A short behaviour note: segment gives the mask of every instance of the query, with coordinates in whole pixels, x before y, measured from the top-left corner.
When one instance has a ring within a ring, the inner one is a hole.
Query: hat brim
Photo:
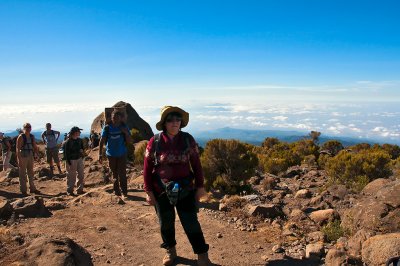
[[[166,117],[171,113],[176,112],[181,114],[182,118],[181,124],[181,128],[182,128],[186,127],[189,121],[189,113],[178,107],[173,106],[169,106],[169,107],[164,108],[161,113],[161,117],[159,122],[156,124],[156,128],[157,130],[162,131],[163,129],[163,125],[165,122]]]

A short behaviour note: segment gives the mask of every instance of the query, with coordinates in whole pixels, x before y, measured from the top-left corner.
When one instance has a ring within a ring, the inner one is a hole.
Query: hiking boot
[[[81,195],[85,193],[85,191],[83,190],[78,190],[77,193],[79,195]]]
[[[26,192],[21,192],[21,193],[23,197],[27,197],[28,195],[28,193]]]
[[[208,257],[208,253],[206,252],[207,253],[198,254],[198,258],[197,263],[198,266],[210,266],[212,265],[211,262]]]
[[[166,253],[163,259],[163,265],[173,265],[174,261],[177,257],[177,254],[176,249],[177,248],[174,247],[166,249]]]
[[[72,191],[67,191],[67,195],[70,196],[75,196],[74,192]]]

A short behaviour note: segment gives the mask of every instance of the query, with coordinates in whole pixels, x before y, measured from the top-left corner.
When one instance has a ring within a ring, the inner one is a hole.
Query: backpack
[[[190,190],[188,188],[192,182],[194,174],[191,172],[190,178],[177,181],[172,181],[165,183],[159,176],[155,177],[160,188],[164,190],[170,203],[175,207],[178,201],[186,197],[190,194]],[[157,157],[157,152],[160,152],[160,138],[161,134],[159,133],[154,136],[154,140],[152,149],[154,153],[154,168],[159,164]],[[188,152],[190,149],[190,144],[189,133],[181,132],[183,135],[185,145],[184,152]]]
[[[26,144],[27,140],[27,138],[25,134],[21,134],[23,138],[23,142],[22,147]],[[35,138],[33,134],[30,134],[31,142],[33,146],[33,142],[35,141]]]
[[[104,128],[105,129],[103,129],[107,138],[107,140],[108,142],[110,129],[108,123]],[[122,136],[126,144],[125,134],[121,131],[120,135]],[[126,126],[122,124],[120,127],[122,126]]]
[[[154,155],[154,166],[156,167],[159,163],[157,157],[157,153],[161,152],[160,151],[160,145],[159,145],[161,133],[157,133],[159,134],[154,135],[154,140],[152,148],[152,151]],[[189,133],[180,131],[183,135],[185,143],[185,146],[184,151],[187,152],[190,148],[190,146]]]

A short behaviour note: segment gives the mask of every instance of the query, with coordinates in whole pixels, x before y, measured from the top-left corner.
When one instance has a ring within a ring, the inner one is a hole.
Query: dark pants
[[[127,160],[126,155],[125,155],[118,157],[114,157],[108,156],[109,166],[112,172],[113,177],[114,181],[114,192],[119,195],[121,194],[121,189],[123,194],[127,194],[127,183],[126,170],[126,166]]]
[[[191,244],[195,254],[199,254],[207,252],[209,248],[208,244],[206,244],[201,227],[198,221],[197,215],[198,209],[195,199],[195,193],[193,190],[188,196],[178,202],[176,206],[175,206],[183,228]],[[176,246],[175,233],[175,209],[173,205],[171,205],[165,193],[164,193],[157,197],[157,202],[155,206],[161,229],[161,234],[163,242],[162,247],[167,249]]]

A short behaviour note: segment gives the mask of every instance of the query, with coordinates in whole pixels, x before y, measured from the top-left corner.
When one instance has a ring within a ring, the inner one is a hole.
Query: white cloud
[[[284,116],[276,116],[271,118],[274,120],[283,121],[284,121],[288,119],[288,117]]]

